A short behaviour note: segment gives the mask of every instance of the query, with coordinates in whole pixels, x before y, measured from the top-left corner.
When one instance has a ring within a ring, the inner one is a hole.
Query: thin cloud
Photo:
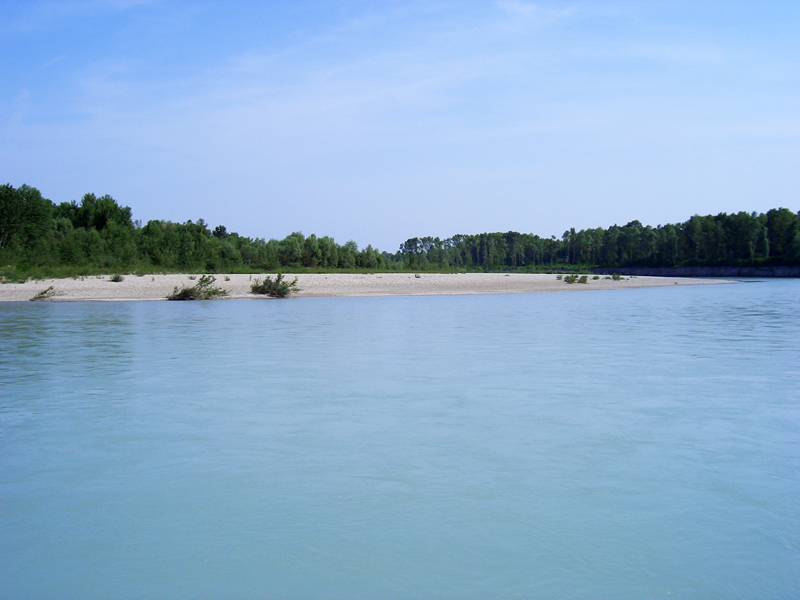
[[[56,2],[52,1],[14,4],[5,8],[11,9],[4,17],[3,35],[26,34],[50,30],[64,22],[89,15],[123,12],[149,5],[159,4],[162,0],[65,0]]]
[[[43,64],[41,68],[46,69],[52,66],[66,58],[66,55],[60,55]]]

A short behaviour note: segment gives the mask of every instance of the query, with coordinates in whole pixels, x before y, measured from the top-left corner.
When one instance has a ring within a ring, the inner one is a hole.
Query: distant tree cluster
[[[253,239],[228,232],[224,226],[218,226],[212,232],[202,219],[180,223],[153,220],[144,225],[133,221],[130,207],[121,207],[112,197],[86,194],[80,202],[64,202],[57,205],[46,199],[34,188],[24,185],[17,189],[8,184],[0,187],[0,269],[6,274],[21,276],[26,272],[73,273],[104,271],[270,272],[283,269],[382,269],[387,267],[384,257],[370,246],[360,251],[353,240],[340,246],[331,238],[293,233],[282,240]]]
[[[763,214],[741,212],[729,215],[724,213],[714,216],[694,216],[684,223],[652,227],[633,221],[624,226],[566,231],[561,238],[543,238],[536,235],[513,232],[454,236],[444,240],[429,237],[408,239],[391,259],[413,269],[446,268],[488,269],[554,267],[558,265],[608,267],[742,266],[761,265],[800,265],[800,214],[780,207]]]
[[[281,240],[242,237],[221,225],[211,230],[202,219],[181,223],[153,220],[143,226],[132,220],[131,208],[118,205],[112,197],[87,194],[78,202],[52,203],[31,186],[0,186],[0,276],[21,277],[49,274],[72,275],[94,272],[174,271],[195,272],[272,272],[280,270],[426,270],[481,270],[504,269],[547,270],[575,267],[642,267],[800,265],[800,214],[784,208],[773,209],[764,214],[744,213],[695,216],[683,223],[651,227],[634,220],[626,225],[577,231],[571,229],[558,238],[513,232],[455,236],[445,239],[427,237],[407,239],[395,254],[381,253],[370,246],[360,250],[353,240],[339,246],[332,238],[294,233]]]

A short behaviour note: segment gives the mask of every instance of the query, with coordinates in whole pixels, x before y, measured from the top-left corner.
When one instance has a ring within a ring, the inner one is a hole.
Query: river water
[[[771,598],[800,598],[800,280],[774,280],[727,285],[514,295],[115,303],[25,303],[0,305],[0,598],[20,598]]]

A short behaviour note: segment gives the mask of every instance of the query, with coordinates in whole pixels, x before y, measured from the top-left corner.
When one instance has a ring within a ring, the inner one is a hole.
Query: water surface
[[[732,285],[523,295],[257,300],[180,303],[23,303],[0,305],[0,598],[587,598],[796,598],[800,588],[800,280],[778,280]]]

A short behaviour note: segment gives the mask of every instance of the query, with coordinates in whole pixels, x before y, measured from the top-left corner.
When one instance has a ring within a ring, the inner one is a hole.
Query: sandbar
[[[444,274],[423,272],[417,276],[412,273],[338,274],[285,274],[286,279],[298,278],[298,292],[291,297],[345,297],[492,294],[614,290],[662,286],[676,286],[732,283],[727,280],[671,277],[628,277],[615,281],[604,276],[594,280],[590,275],[586,284],[575,283],[570,284],[552,274],[492,273],[470,273]],[[27,301],[52,285],[54,294],[45,301],[121,301],[164,300],[175,289],[195,285],[198,275],[182,274],[153,274],[144,276],[126,275],[122,281],[114,282],[110,275],[63,279],[47,279],[15,283],[0,283],[0,302]],[[264,299],[249,292],[254,280],[266,275],[232,274],[217,274],[215,285],[227,290],[229,299]]]

